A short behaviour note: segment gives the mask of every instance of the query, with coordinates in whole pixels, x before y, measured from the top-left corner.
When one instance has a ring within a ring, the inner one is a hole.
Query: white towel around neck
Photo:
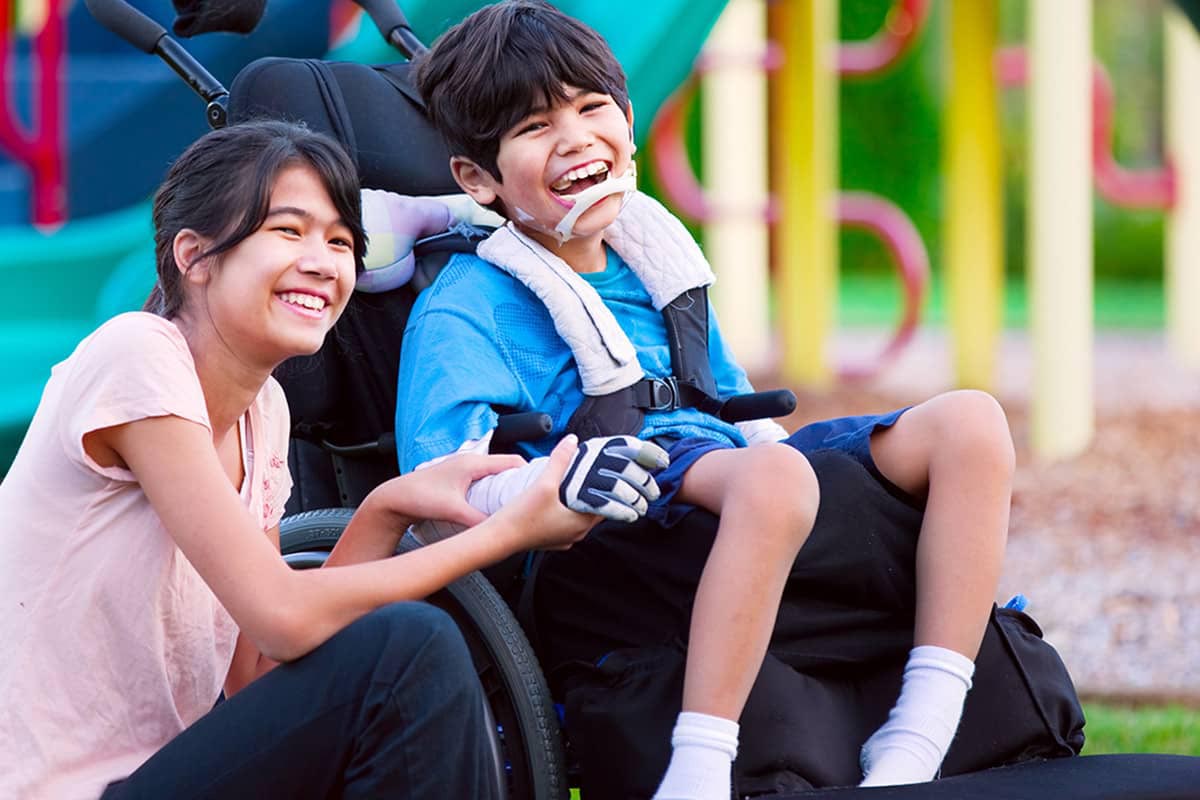
[[[584,395],[599,396],[630,386],[644,377],[635,349],[595,289],[560,258],[508,222],[478,246],[478,255],[509,273],[530,289],[547,307],[556,330],[571,349],[579,367]],[[691,288],[711,285],[716,278],[697,244],[683,225],[658,202],[640,192],[634,192],[615,221],[605,230],[604,240],[624,260],[646,288],[657,311]]]

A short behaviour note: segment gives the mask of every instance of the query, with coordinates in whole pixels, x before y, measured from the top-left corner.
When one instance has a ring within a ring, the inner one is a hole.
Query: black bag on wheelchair
[[[742,733],[735,769],[737,797],[855,784],[861,777],[856,755],[863,740],[884,719],[899,690],[903,661],[879,665],[876,670],[841,677],[803,674],[768,653],[741,718]],[[974,686],[969,693],[959,730],[941,770],[944,777],[1032,759],[1078,755],[1083,745],[1083,713],[1067,670],[1053,648],[1043,641],[1038,625],[1021,611],[994,609],[978,658]],[[670,758],[670,732],[679,710],[685,664],[682,643],[614,651],[591,669],[575,672],[565,690],[566,718],[573,750],[580,760],[582,794],[590,800],[621,800],[651,796]],[[845,708],[858,707],[860,719],[847,718]]]

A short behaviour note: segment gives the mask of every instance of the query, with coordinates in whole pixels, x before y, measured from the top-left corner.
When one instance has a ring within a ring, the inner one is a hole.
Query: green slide
[[[80,339],[113,314],[139,308],[153,282],[154,262],[148,201],[121,211],[70,222],[51,234],[24,227],[0,228],[0,281],[10,288],[10,306],[0,322],[0,361],[6,374],[0,397],[0,474],[7,470],[37,404],[52,365],[66,357]],[[643,137],[658,107],[691,71],[692,63],[727,0],[656,0],[652,4],[633,0],[558,0],[557,7],[595,27],[610,43],[628,75],[639,138]],[[441,31],[483,4],[475,0],[400,0],[419,38],[430,43]],[[375,63],[397,59],[365,16],[356,37],[328,54],[331,59]],[[146,70],[166,70],[165,66],[147,58]],[[179,92],[190,91],[180,82]]]

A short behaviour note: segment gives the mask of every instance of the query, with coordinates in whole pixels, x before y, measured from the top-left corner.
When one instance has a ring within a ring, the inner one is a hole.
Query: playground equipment
[[[13,28],[32,35],[33,56],[29,63],[33,85],[31,122],[27,125],[18,118],[9,81],[0,82],[0,145],[27,168],[31,176],[32,222],[39,227],[51,227],[64,222],[66,196],[63,171],[63,154],[60,145],[63,122],[62,86],[56,75],[63,59],[65,40],[65,24],[62,0],[48,0],[43,4],[18,4],[18,14],[10,14],[7,4],[0,20],[0,64],[10,64]]]
[[[714,288],[714,302],[722,316],[722,330],[741,361],[752,368],[768,363],[770,325],[767,316],[768,223],[779,222],[779,202],[768,197],[766,175],[766,73],[780,70],[787,62],[780,47],[765,41],[766,9],[759,0],[732,0],[711,34],[693,75],[663,106],[652,130],[654,173],[675,210],[704,225],[705,251],[717,274],[728,276]],[[902,211],[881,197],[863,191],[837,195],[834,217],[839,224],[876,234],[893,258],[903,284],[903,307],[897,327],[879,354],[869,362],[838,366],[838,378],[862,380],[873,376],[902,350],[915,332],[928,281],[929,259],[919,233]],[[911,46],[929,9],[927,0],[903,0],[893,10],[881,32],[865,42],[843,44],[838,51],[838,70],[846,76],[868,76],[891,67]],[[831,303],[836,282],[836,257],[806,263],[801,275],[784,269],[777,288],[780,323],[786,330],[791,320],[811,320],[813,325],[832,325]],[[684,145],[685,113],[696,88],[696,76],[700,76],[704,98],[703,153],[706,188],[699,186]],[[815,231],[833,227],[826,211],[805,218]],[[805,281],[830,287],[828,302],[802,289]],[[798,378],[815,384],[825,381],[824,355],[814,371]],[[787,236],[788,224],[776,230],[777,241],[800,245]],[[783,295],[795,290],[800,307],[788,308]],[[780,192],[788,193],[787,180],[780,179]]]
[[[1113,90],[1106,72],[1091,56],[1091,0],[1029,4],[1029,46],[998,48],[996,0],[945,4],[948,56],[944,126],[944,262],[948,319],[956,385],[992,389],[1003,302],[1003,194],[997,94],[1002,87],[1030,86],[1030,159],[1028,242],[1030,330],[1035,347],[1032,404],[1034,450],[1045,459],[1072,456],[1087,446],[1092,434],[1092,189],[1116,206],[1168,210],[1166,261],[1167,339],[1174,354],[1185,366],[1200,367],[1200,314],[1192,310],[1200,291],[1200,159],[1195,132],[1200,112],[1189,92],[1200,78],[1200,42],[1183,14],[1200,21],[1200,3],[1186,0],[1167,6],[1167,163],[1159,169],[1122,168],[1112,154]],[[836,29],[837,4],[827,0],[771,4],[768,13],[775,42],[764,42],[762,2],[733,0],[709,43],[712,52],[696,63],[706,92],[703,150],[707,189],[698,185],[683,146],[684,110],[695,84],[689,83],[667,104],[654,129],[654,166],[663,190],[679,212],[705,224],[705,244],[717,272],[736,272],[738,280],[728,296],[719,283],[713,297],[725,319],[737,316],[729,337],[741,359],[755,366],[767,361],[766,287],[745,284],[767,270],[760,262],[767,222],[774,222],[776,273],[773,288],[783,378],[819,386],[834,377],[868,377],[898,353],[916,326],[926,271],[923,244],[896,208],[861,196],[831,204],[838,159],[833,136],[838,124],[831,43]],[[835,222],[867,226],[887,243],[905,282],[905,307],[891,340],[872,364],[830,368],[827,353],[837,285]],[[880,33],[867,42],[840,44],[836,64],[844,76],[861,76],[887,68],[910,49],[931,11],[926,0],[896,0]],[[775,196],[768,199],[756,144],[764,138],[769,117]],[[770,72],[771,114],[761,108],[765,72]]]

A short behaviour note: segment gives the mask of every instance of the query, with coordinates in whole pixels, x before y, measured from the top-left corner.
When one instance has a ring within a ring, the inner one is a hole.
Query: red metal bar
[[[1095,62],[1093,68],[1093,165],[1096,188],[1101,195],[1118,206],[1135,208],[1171,209],[1176,201],[1176,183],[1174,171],[1169,164],[1159,168],[1129,169],[1121,166],[1115,159],[1113,138],[1115,110],[1115,99],[1111,80],[1102,63]]]
[[[1169,210],[1175,205],[1177,188],[1175,175],[1170,163],[1158,168],[1130,169],[1120,166],[1113,155],[1113,122],[1115,115],[1115,102],[1111,79],[1101,62],[1093,62],[1093,119],[1092,156],[1095,185],[1100,195],[1115,205],[1132,208],[1149,208]],[[1026,50],[1021,46],[1010,46],[998,49],[996,56],[997,74],[1002,85],[1010,87],[1024,85],[1029,79]]]
[[[877,236],[891,255],[900,277],[904,294],[903,310],[899,322],[891,337],[875,359],[863,364],[839,367],[839,377],[844,380],[862,381],[874,376],[890,361],[894,359],[912,339],[919,323],[921,308],[929,278],[929,256],[919,232],[905,213],[888,200],[868,192],[846,192],[839,195],[837,207],[837,217],[841,225],[866,231]]]
[[[847,76],[865,76],[879,73],[892,67],[911,49],[927,21],[930,8],[929,0],[896,0],[887,14],[881,30],[864,42],[843,42],[838,49],[838,66],[840,74]]]
[[[714,211],[706,193],[697,178],[688,154],[684,129],[687,109],[697,89],[698,83],[694,75],[688,78],[667,100],[660,108],[652,124],[649,134],[651,167],[657,183],[662,189],[667,200],[677,212],[693,221],[706,222],[714,218]]]
[[[65,183],[66,161],[62,138],[64,108],[62,94],[62,70],[65,64],[65,24],[62,13],[62,0],[48,0],[46,22],[34,37],[31,76],[33,84],[30,126],[24,125],[16,111],[7,80],[0,81],[0,144],[29,168],[32,176],[32,223],[37,226],[52,227],[62,223],[66,217],[66,196]],[[10,0],[0,0],[0,63],[8,74],[13,32],[11,27],[12,9]]]

